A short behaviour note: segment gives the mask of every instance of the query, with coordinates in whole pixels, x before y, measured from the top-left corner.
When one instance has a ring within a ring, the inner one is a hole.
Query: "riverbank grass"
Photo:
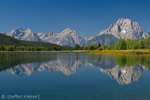
[[[114,55],[119,54],[150,54],[150,50],[149,49],[145,49],[143,50],[139,49],[137,50],[71,50],[57,51],[0,51],[0,53],[81,53],[96,54],[111,55],[113,55],[116,54]]]
[[[145,49],[143,50],[140,49],[136,50],[88,50],[87,53],[92,54],[101,54],[108,55],[121,54],[150,54],[150,50],[149,49]]]

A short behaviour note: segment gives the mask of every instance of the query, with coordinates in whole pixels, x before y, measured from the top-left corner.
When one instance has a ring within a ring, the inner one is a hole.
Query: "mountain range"
[[[43,41],[39,38],[37,34],[31,31],[31,29],[27,29],[25,32],[22,28],[20,28],[16,29],[11,31],[12,32],[6,33],[6,35],[11,36],[20,40],[34,41],[42,42],[40,41]]]
[[[43,42],[48,42],[64,46],[66,45],[69,46],[75,46],[75,44],[80,44],[78,45],[83,46],[91,44],[96,44],[100,43],[103,45],[113,45],[117,40],[122,38],[123,39],[132,39],[139,40],[144,39],[148,37],[150,37],[150,33],[147,32],[142,29],[137,22],[133,22],[129,19],[120,18],[116,23],[112,24],[111,24],[109,28],[100,32],[98,35],[91,37],[82,37],[74,30],[69,29],[71,28],[64,29],[62,32],[58,33],[50,32],[46,34],[40,33],[35,33],[30,29],[24,30],[21,28],[20,28],[13,30],[12,31],[7,33],[8,32],[2,33],[9,36],[11,36],[20,40],[34,41]]]

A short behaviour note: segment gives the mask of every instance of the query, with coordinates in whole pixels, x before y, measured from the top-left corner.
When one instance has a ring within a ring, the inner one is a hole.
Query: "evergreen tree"
[[[91,44],[89,45],[88,46],[88,50],[95,50],[99,48],[99,45],[95,44]]]
[[[4,51],[5,49],[3,45],[0,45],[0,51]]]
[[[99,43],[99,47],[101,47],[101,43]]]
[[[80,45],[76,44],[74,48],[74,50],[80,50]]]

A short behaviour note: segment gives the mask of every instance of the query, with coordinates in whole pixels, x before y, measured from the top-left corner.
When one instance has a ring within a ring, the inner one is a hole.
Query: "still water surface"
[[[15,54],[0,54],[0,95],[5,96],[5,100],[9,99],[10,100],[20,100],[16,96],[32,95],[35,96],[39,95],[39,100],[150,100],[150,70],[149,72],[150,64],[150,55],[141,55],[119,56],[111,56],[91,55],[83,53],[27,53],[23,54],[17,53]],[[37,100],[32,98],[31,100]],[[27,100],[27,98],[23,98]]]

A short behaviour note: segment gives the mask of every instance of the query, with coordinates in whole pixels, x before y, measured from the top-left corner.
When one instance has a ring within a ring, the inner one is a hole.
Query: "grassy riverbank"
[[[148,49],[143,49],[145,50],[138,49],[140,50],[88,50],[87,53],[92,54],[101,54],[108,55],[121,54],[150,54],[150,50]]]
[[[0,51],[0,53],[81,53],[96,54],[111,55],[112,55],[116,54],[114,55],[119,54],[150,54],[150,49],[145,49],[143,50],[140,49],[136,50],[71,50],[57,51]]]

